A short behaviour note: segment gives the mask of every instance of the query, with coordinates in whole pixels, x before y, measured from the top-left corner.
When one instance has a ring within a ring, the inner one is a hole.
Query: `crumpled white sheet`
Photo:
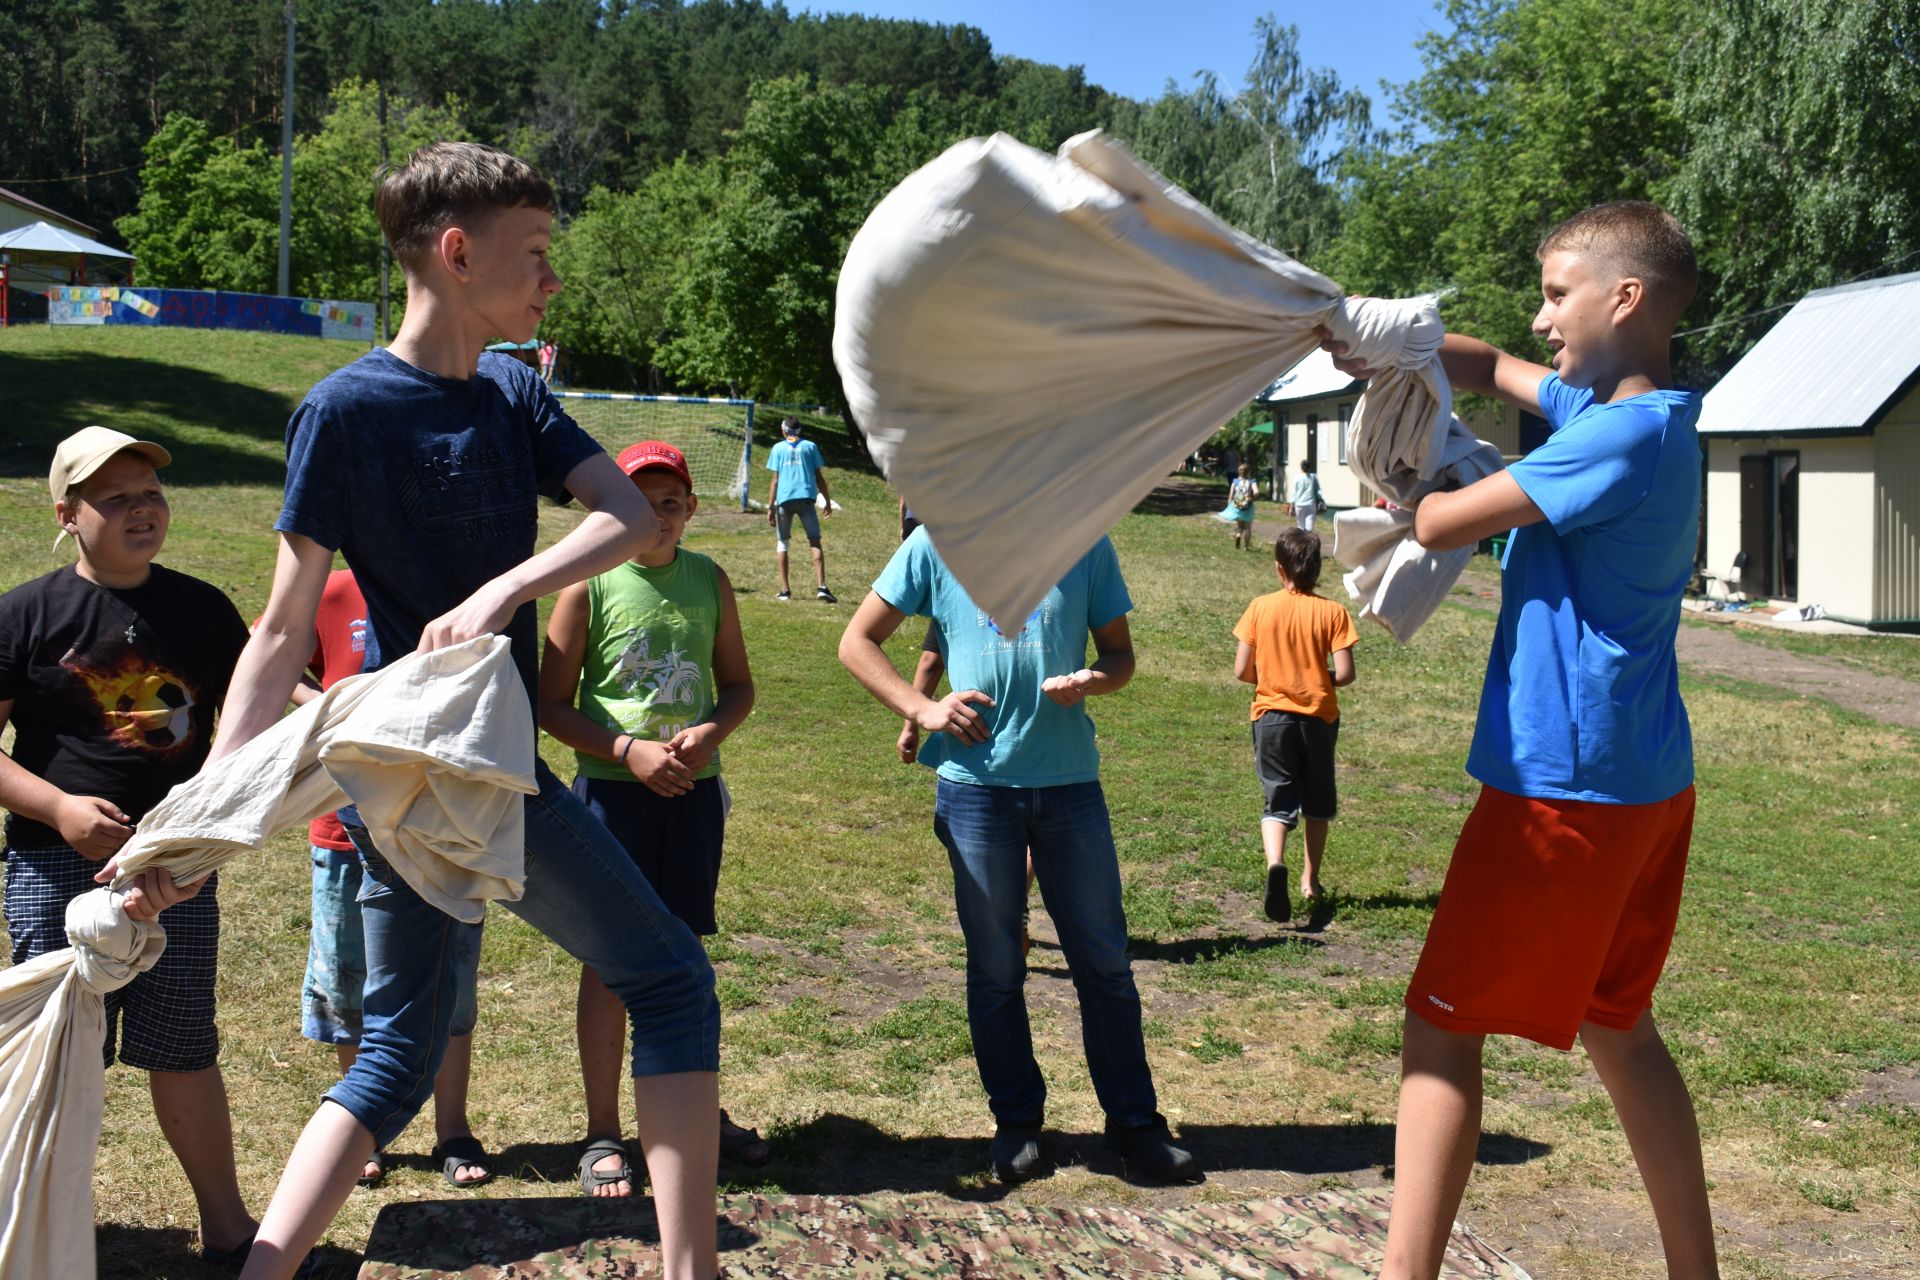
[[[163,928],[125,916],[122,884],[143,866],[167,866],[179,882],[191,883],[276,833],[351,801],[400,876],[430,901],[463,920],[479,920],[487,900],[519,898],[524,886],[524,796],[535,793],[532,713],[505,637],[486,636],[344,681],[173,791],[145,817],[122,853],[120,881],[72,900],[65,921],[72,946],[0,972],[0,1187],[6,1214],[0,1225],[0,1277],[91,1275],[94,1270],[92,1170],[104,1103],[103,998],[155,964],[165,947]]]
[[[1427,493],[1466,485],[1502,470],[1505,462],[1496,446],[1476,438],[1458,419],[1449,415],[1442,430],[1391,412],[1364,417],[1357,412],[1348,433],[1348,466],[1370,486],[1405,510],[1360,508],[1335,515],[1333,555],[1344,564],[1356,566],[1343,579],[1348,593],[1359,606],[1359,617],[1380,623],[1401,643],[1407,642],[1447,597],[1473,552],[1471,547],[1444,552],[1429,551],[1413,538],[1413,508]]]
[[[1068,568],[1217,427],[1318,345],[1314,327],[1324,325],[1381,373],[1361,401],[1355,422],[1419,423],[1437,438],[1451,415],[1451,393],[1437,356],[1443,329],[1432,299],[1347,299],[1336,283],[1232,228],[1097,130],[1069,139],[1053,157],[1003,135],[961,142],[906,179],[877,206],[851,244],[838,287],[833,351],[850,408],[878,465],[906,499],[971,597],[995,618],[1025,617]]]

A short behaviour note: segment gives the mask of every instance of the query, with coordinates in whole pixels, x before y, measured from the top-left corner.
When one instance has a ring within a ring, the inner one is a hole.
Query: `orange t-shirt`
[[[1329,654],[1355,645],[1360,637],[1345,606],[1311,593],[1284,589],[1254,599],[1234,628],[1236,639],[1252,647],[1256,680],[1250,719],[1258,719],[1264,712],[1277,710],[1313,716],[1331,722],[1339,719],[1338,703],[1328,664]]]

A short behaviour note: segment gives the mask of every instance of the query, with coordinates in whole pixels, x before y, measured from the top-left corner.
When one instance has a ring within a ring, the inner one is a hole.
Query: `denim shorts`
[[[800,520],[810,546],[819,546],[821,541],[821,528],[815,498],[801,499],[793,499],[780,503],[776,511],[776,532],[778,545],[783,551],[790,540],[792,524],[796,514]]]
[[[597,973],[627,1008],[633,1036],[632,1070],[635,1077],[718,1070],[720,1017],[712,969],[693,931],[669,912],[625,849],[543,763],[535,765],[538,793],[525,799],[526,880],[521,900],[501,903]],[[371,1132],[377,1147],[390,1145],[432,1094],[433,1079],[442,1061],[481,926],[457,921],[426,902],[375,849],[367,849],[360,897],[367,961],[360,1053],[346,1075],[325,1094]]]
[[[312,866],[310,946],[302,994],[302,1035],[322,1044],[358,1046],[361,1036],[367,963],[359,897],[365,879],[360,852],[335,850],[315,845],[310,847]],[[450,1034],[456,1037],[472,1033],[477,1021],[477,977],[480,937],[477,930],[470,937],[462,935],[461,946],[470,946],[473,955],[458,957],[460,972],[468,977],[457,992]],[[348,836],[360,847],[371,847],[364,829],[356,828]]]
[[[217,1064],[219,1041],[214,1017],[219,932],[218,877],[214,872],[198,894],[165,910],[158,919],[166,934],[166,946],[155,965],[105,997],[106,1025],[103,1060],[150,1071],[195,1072]],[[14,965],[69,945],[64,923],[67,904],[78,895],[98,887],[93,878],[103,864],[87,860],[69,846],[40,849],[8,849],[4,903]]]

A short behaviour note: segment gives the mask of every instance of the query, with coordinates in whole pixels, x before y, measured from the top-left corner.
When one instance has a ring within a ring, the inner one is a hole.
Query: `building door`
[[[1798,503],[1799,452],[1795,451],[1750,455],[1741,457],[1741,548],[1744,558],[1741,586],[1749,595],[1797,599]]]
[[[1318,428],[1320,419],[1318,414],[1308,414],[1306,421],[1306,461],[1314,463],[1317,472],[1318,452]]]

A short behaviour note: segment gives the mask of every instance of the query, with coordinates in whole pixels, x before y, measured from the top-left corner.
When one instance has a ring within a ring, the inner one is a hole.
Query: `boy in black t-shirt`
[[[154,469],[171,461],[165,448],[93,425],[61,442],[48,478],[62,537],[78,542],[79,561],[0,594],[0,723],[17,731],[11,754],[0,753],[0,806],[7,808],[5,908],[14,964],[66,946],[66,903],[94,886],[95,872],[130,837],[138,820],[176,784],[196,774],[209,752],[217,709],[249,633],[236,608],[217,587],[153,563],[166,538],[170,509]],[[103,1056],[147,1071],[157,1117],[197,1196],[203,1255],[230,1264],[243,1257],[257,1227],[237,1187],[227,1098],[217,1058],[214,1000],[219,914],[214,876],[204,891],[163,914],[168,944],[155,966],[106,998],[107,1036]]]

